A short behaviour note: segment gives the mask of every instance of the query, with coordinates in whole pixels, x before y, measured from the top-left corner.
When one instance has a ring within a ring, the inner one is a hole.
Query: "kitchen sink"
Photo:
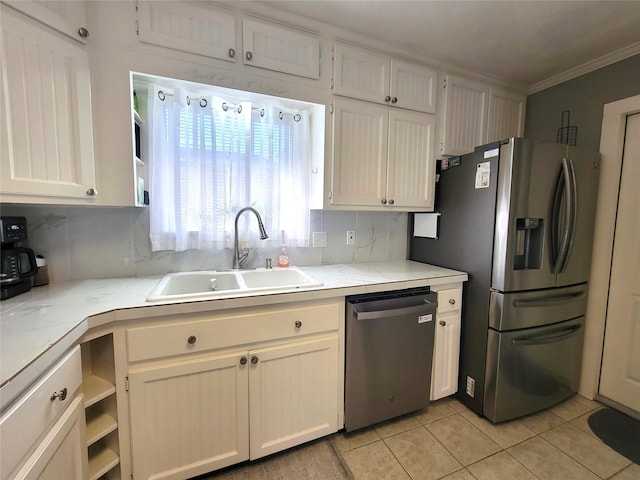
[[[231,271],[225,272],[211,271],[182,272],[165,275],[147,299],[148,302],[187,299],[204,299],[256,292],[279,291],[286,291],[294,289],[322,286],[322,282],[317,281],[296,267],[282,268]]]

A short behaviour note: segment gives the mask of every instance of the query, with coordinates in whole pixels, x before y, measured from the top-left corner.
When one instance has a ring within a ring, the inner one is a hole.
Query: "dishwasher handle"
[[[359,320],[369,320],[385,318],[390,318],[407,315],[416,315],[434,313],[435,315],[436,305],[432,303],[426,303],[422,305],[398,308],[386,310],[379,310],[364,312],[353,311],[354,319]]]

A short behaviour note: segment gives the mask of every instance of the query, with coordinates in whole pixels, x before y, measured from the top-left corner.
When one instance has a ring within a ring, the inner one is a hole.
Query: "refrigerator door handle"
[[[521,346],[538,345],[560,341],[561,341],[577,333],[582,327],[580,323],[566,328],[561,329],[552,333],[560,333],[555,335],[544,335],[516,338],[512,339],[512,344],[515,346]]]
[[[556,191],[554,196],[552,212],[552,224],[551,228],[552,238],[552,254],[553,260],[552,273],[556,274],[560,272],[564,266],[568,251],[570,247],[572,230],[572,220],[574,208],[574,198],[572,194],[572,185],[571,172],[568,160],[563,157],[561,174],[556,185]],[[560,211],[563,193],[564,193],[565,214],[563,231],[561,241],[559,238],[558,232],[560,225]]]
[[[575,176],[575,170],[573,162],[570,158],[567,164],[569,172],[570,187],[568,191],[570,195],[568,210],[570,209],[569,226],[568,225],[569,235],[569,239],[563,260],[559,270],[559,272],[563,272],[565,270],[569,260],[575,236],[575,232],[578,212],[577,211],[578,207],[577,196],[577,184]]]
[[[538,307],[555,306],[562,303],[567,303],[578,299],[586,295],[586,291],[581,291],[572,294],[560,296],[543,298],[527,300],[528,299],[520,299],[512,301],[515,308],[532,307]]]

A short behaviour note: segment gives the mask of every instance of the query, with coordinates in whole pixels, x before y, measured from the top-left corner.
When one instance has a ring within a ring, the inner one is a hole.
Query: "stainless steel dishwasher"
[[[427,407],[429,402],[437,295],[425,288],[420,288],[347,297],[346,303],[345,430],[351,431],[404,414]]]

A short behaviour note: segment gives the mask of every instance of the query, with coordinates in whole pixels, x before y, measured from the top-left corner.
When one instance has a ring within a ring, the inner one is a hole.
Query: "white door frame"
[[[588,302],[587,306],[583,358],[579,394],[592,399],[598,394],[599,378],[601,367],[612,257],[613,253],[615,225],[623,154],[626,119],[628,115],[640,112],[640,95],[638,95],[604,105],[600,150],[602,157],[600,169],[599,189],[595,222],[595,228]]]

